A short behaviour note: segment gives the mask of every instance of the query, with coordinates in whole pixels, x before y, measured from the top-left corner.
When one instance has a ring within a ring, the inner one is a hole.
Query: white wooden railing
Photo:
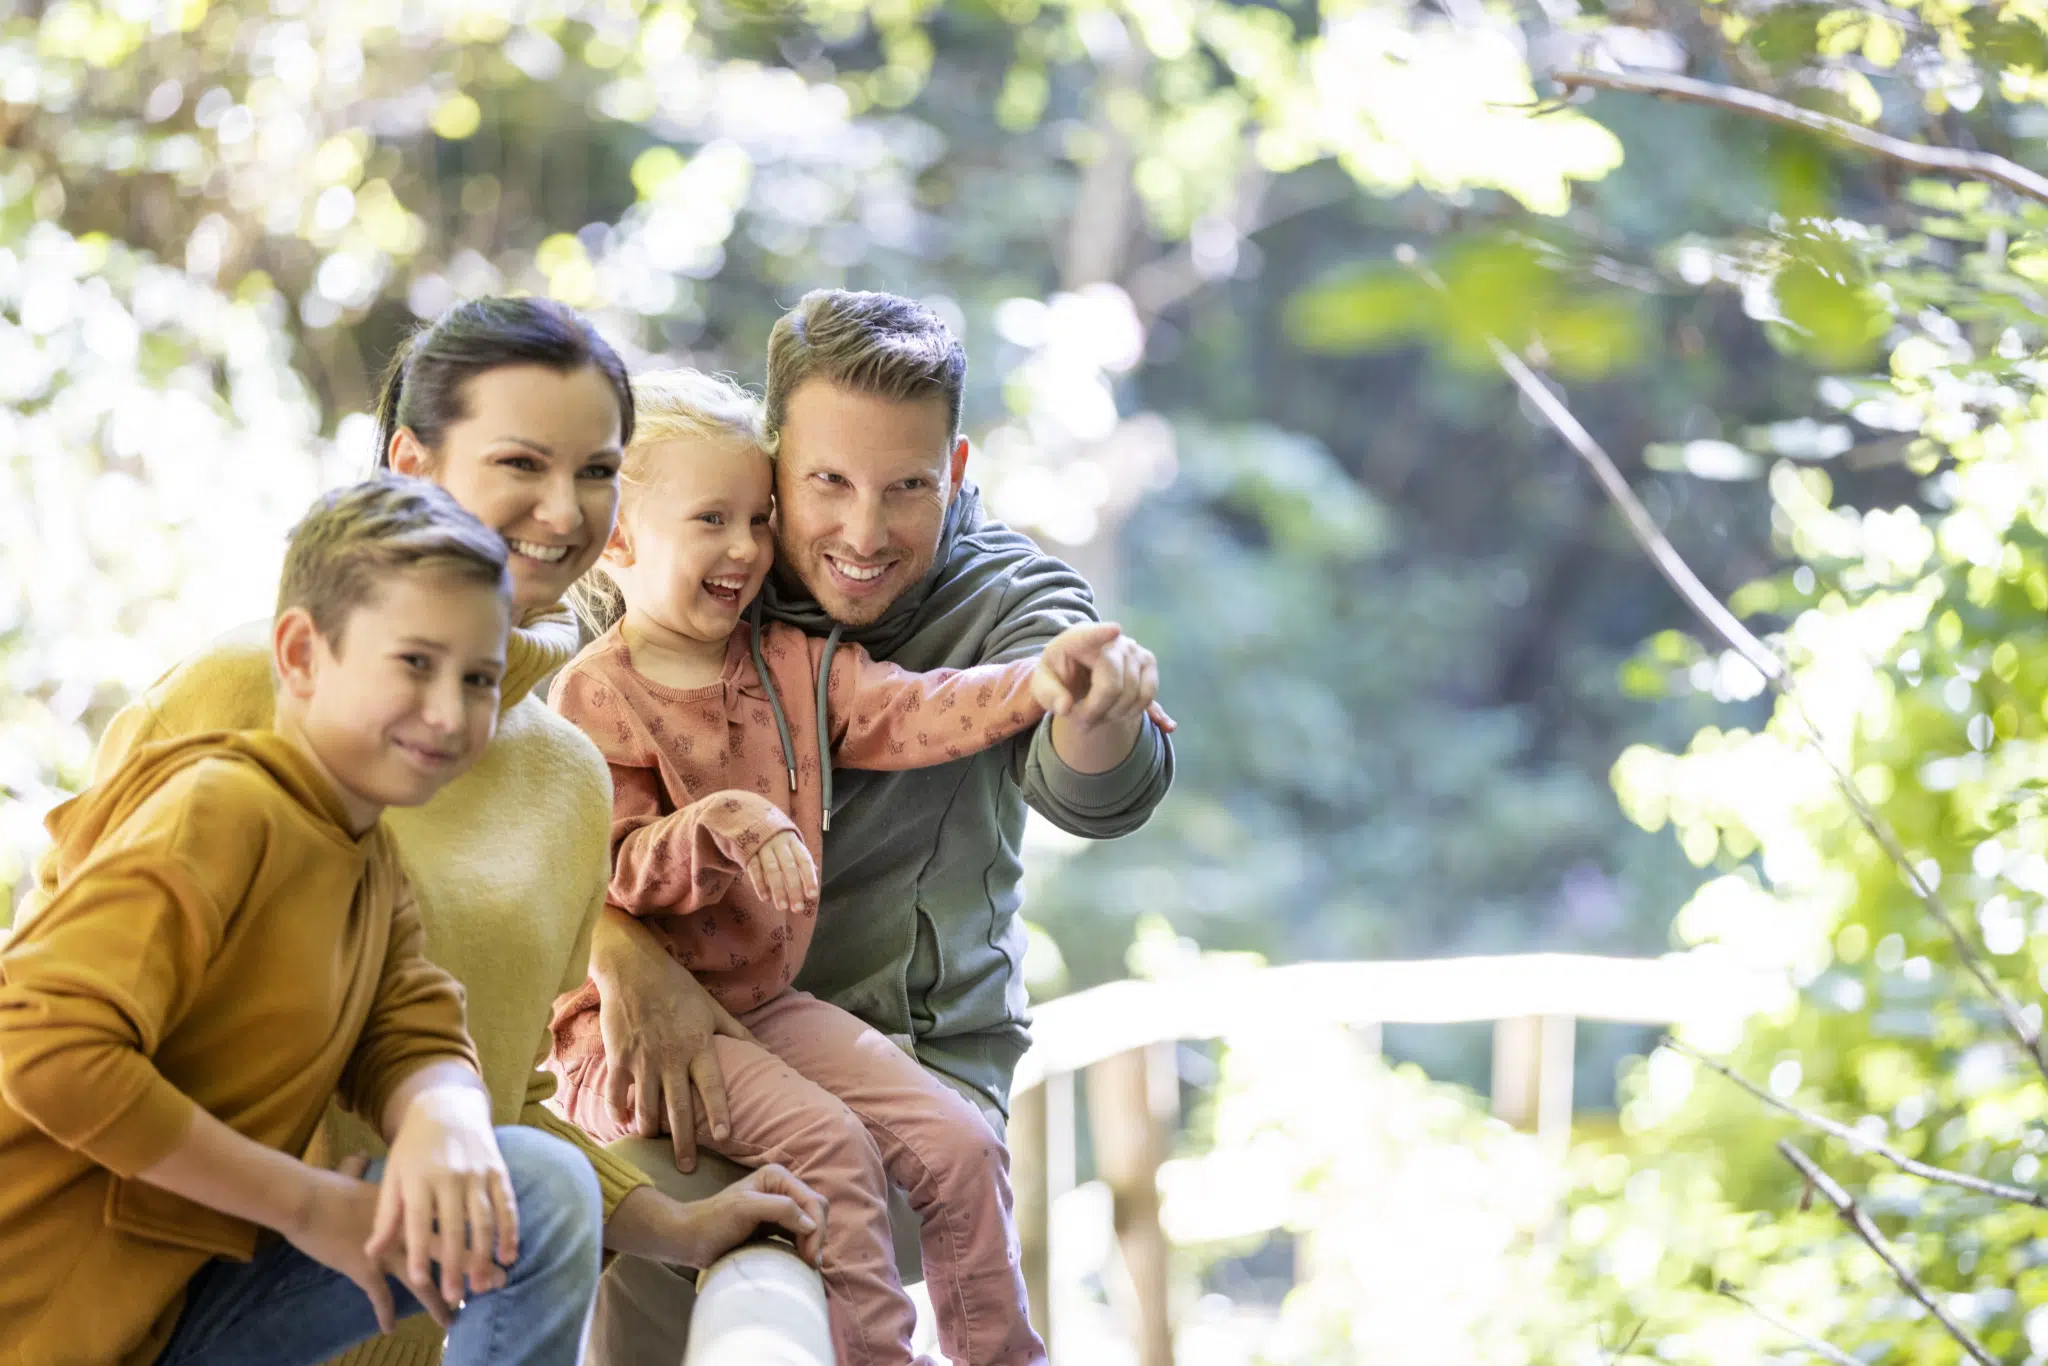
[[[1086,1089],[1095,1166],[1112,1193],[1116,1240],[1134,1295],[1139,1366],[1172,1366],[1167,1240],[1161,1228],[1158,1177],[1177,1123],[1178,1084],[1173,1052],[1176,1043],[1323,1024],[1376,1030],[1379,1025],[1493,1022],[1492,1105],[1496,1115],[1563,1153],[1571,1137],[1575,1022],[1585,1020],[1662,1025],[1709,1020],[1737,1021],[1783,997],[1783,982],[1743,970],[1720,954],[1696,951],[1648,959],[1542,954],[1392,962],[1314,963],[1262,969],[1222,961],[1167,982],[1121,981],[1058,999],[1035,1009],[1032,1049],[1021,1062],[1014,1086],[1009,1138],[1018,1223],[1034,1322],[1059,1358],[1051,1309],[1050,1218],[1051,1205],[1075,1186],[1076,1077]]]
[[[1654,1024],[1740,1019],[1784,997],[1783,983],[1743,971],[1725,958],[1699,951],[1648,959],[1542,954],[1394,962],[1316,963],[1264,969],[1219,960],[1168,982],[1121,981],[1037,1006],[1032,1047],[1017,1069],[1009,1134],[1017,1216],[1033,1319],[1059,1359],[1051,1310],[1050,1209],[1075,1184],[1076,1078],[1086,1089],[1096,1169],[1112,1193],[1117,1243],[1135,1294],[1139,1366],[1172,1366],[1167,1240],[1161,1228],[1158,1177],[1177,1123],[1178,1085],[1172,1052],[1176,1043],[1323,1024],[1374,1030],[1381,1025],[1494,1021],[1492,1103],[1495,1114],[1562,1151],[1569,1142],[1577,1020]],[[742,1249],[707,1272],[700,1283],[686,1366],[828,1366],[832,1359],[819,1277],[793,1255],[770,1246]]]

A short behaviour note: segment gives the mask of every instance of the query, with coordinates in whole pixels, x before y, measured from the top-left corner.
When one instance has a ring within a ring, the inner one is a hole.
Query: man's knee
[[[593,1285],[602,1243],[602,1198],[596,1176],[588,1158],[574,1146],[539,1129],[518,1125],[497,1128],[496,1136],[512,1182],[517,1211],[522,1257],[531,1252],[546,1256],[550,1261],[588,1263]]]

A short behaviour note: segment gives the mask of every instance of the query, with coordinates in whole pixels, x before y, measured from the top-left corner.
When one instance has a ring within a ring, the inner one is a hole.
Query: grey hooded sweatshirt
[[[971,1085],[1006,1113],[1013,1069],[1029,1043],[1020,880],[1026,803],[1063,830],[1092,839],[1120,836],[1141,827],[1169,788],[1174,764],[1170,742],[1149,720],[1129,757],[1099,776],[1075,773],[1053,751],[1049,720],[981,754],[933,768],[897,773],[828,771],[821,915],[796,986],[847,1010],[909,1049],[924,1065]],[[772,574],[759,602],[767,615],[813,633],[863,645],[873,657],[915,671],[1009,661],[1034,654],[1070,625],[1098,619],[1089,585],[1069,566],[1041,552],[1029,538],[983,516],[976,487],[963,483],[948,509],[934,566],[875,622],[856,628],[839,628],[800,584]],[[830,643],[820,673],[830,675]]]

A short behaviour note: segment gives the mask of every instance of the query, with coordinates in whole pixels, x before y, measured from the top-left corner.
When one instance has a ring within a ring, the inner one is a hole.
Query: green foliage
[[[1735,1038],[1695,1039],[1783,1099],[1825,1114],[1931,1164],[2034,1189],[2048,1141],[2048,1079],[2010,1038],[1953,944],[1840,794],[1829,764],[1850,776],[2037,1028],[2048,974],[2048,840],[2041,797],[2048,731],[2048,474],[2040,459],[2048,410],[2039,361],[2048,345],[2035,285],[2041,210],[1982,184],[1912,183],[1858,219],[1777,219],[1717,245],[1716,278],[1743,283],[1775,345],[1850,373],[1819,388],[1852,449],[1886,450],[1915,480],[1845,495],[1840,470],[1767,457],[1775,536],[1795,572],[1757,580],[1736,599],[1790,660],[1801,707],[1780,702],[1761,725],[1708,726],[1679,750],[1631,746],[1613,771],[1622,808],[1647,829],[1668,829],[1709,878],[1677,916],[1677,935],[1782,976],[1797,993]],[[1957,1361],[1961,1350],[1826,1210],[1798,1214],[1799,1182],[1771,1145],[1789,1135],[1848,1186],[1928,1288],[2001,1360],[2048,1360],[2048,1285],[2040,1270],[2039,1211],[1907,1177],[1865,1152],[1812,1132],[1668,1052],[1637,1068],[1626,1088],[1623,1128],[1650,1153],[1638,1176],[1689,1185],[1685,1201],[1585,1203],[1589,1222],[1640,1217],[1660,1241],[1648,1268],[1615,1285],[1611,1244],[1594,1244],[1576,1282],[1644,1322],[1643,1351],[1674,1362],[1732,1360],[1715,1336],[1745,1313],[1712,1293],[1725,1280],[1775,1314],[1868,1360]],[[1912,111],[1890,81],[1881,105],[1908,125],[1948,110],[1965,75],[2018,101],[2037,99],[2038,15],[1913,7],[1907,57],[1889,20],[1864,12],[1804,6],[1722,26],[1770,63],[1875,81],[1892,67],[1919,61]],[[1665,634],[1629,666],[1630,687],[1649,692],[1712,663]],[[1992,108],[1981,125],[1998,139],[2012,111]]]
[[[1454,365],[1479,372],[1493,367],[1490,338],[1520,350],[1537,349],[1563,377],[1579,379],[1600,378],[1641,358],[1642,330],[1638,300],[1626,291],[1569,278],[1542,244],[1516,234],[1483,234],[1450,239],[1439,246],[1430,263],[1442,287],[1397,262],[1349,266],[1294,300],[1288,316],[1294,338],[1309,351],[1348,353],[1426,341]]]

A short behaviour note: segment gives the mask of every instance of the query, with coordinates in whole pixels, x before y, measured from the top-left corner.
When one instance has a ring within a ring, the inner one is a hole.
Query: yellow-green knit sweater
[[[388,810],[386,817],[417,897],[429,957],[458,979],[466,990],[467,1018],[498,1124],[528,1124],[558,1135],[587,1153],[599,1178],[607,1220],[625,1195],[648,1180],[636,1167],[611,1156],[541,1104],[555,1088],[553,1076],[536,1068],[548,1045],[547,1024],[553,999],[584,984],[590,940],[609,877],[609,772],[594,745],[530,694],[536,684],[568,660],[577,648],[574,618],[559,610],[526,621],[512,633],[498,732],[476,765],[422,808]],[[267,630],[239,633],[175,668],[117,716],[101,741],[94,765],[96,779],[138,744],[203,730],[256,728],[271,725],[274,704]],[[362,1345],[342,1359],[350,1366],[437,1366],[442,1335],[429,1318],[416,1315],[392,1335]],[[333,1153],[383,1150],[373,1134],[351,1117],[331,1110],[326,1139]]]

